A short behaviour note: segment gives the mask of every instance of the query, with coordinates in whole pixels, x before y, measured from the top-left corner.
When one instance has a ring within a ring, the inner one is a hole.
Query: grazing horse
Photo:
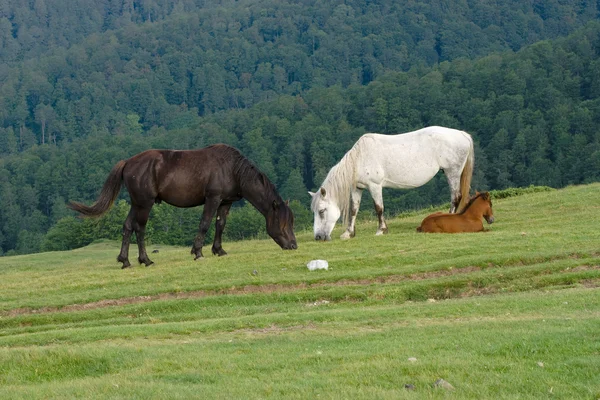
[[[148,266],[153,263],[147,256],[144,241],[145,228],[153,204],[163,201],[177,207],[192,207],[204,204],[199,230],[191,250],[196,259],[203,257],[202,250],[204,239],[213,217],[216,212],[215,234],[212,250],[213,254],[221,256],[226,254],[221,245],[221,238],[232,202],[245,198],[266,218],[266,231],[282,249],[297,249],[297,244],[293,229],[294,216],[287,203],[282,201],[274,186],[264,174],[235,148],[222,144],[218,144],[197,150],[174,151],[170,150],[149,150],[117,163],[110,173],[95,204],[88,206],[75,202],[70,202],[69,207],[87,217],[98,217],[109,209],[118,195],[123,181],[131,197],[131,208],[124,224],[122,246],[117,261],[123,263],[122,268],[129,267],[128,253],[131,233],[135,231],[139,252],[138,262]]]
[[[477,193],[469,202],[461,213],[455,214],[437,212],[426,217],[417,229],[417,232],[442,233],[479,232],[484,230],[482,219],[484,217],[488,224],[493,224],[494,218],[492,208],[492,204],[489,192],[483,193]]]
[[[473,140],[467,132],[437,126],[432,126],[412,132],[396,135],[386,135],[371,133],[363,135],[345,155],[338,164],[332,167],[317,193],[308,192],[312,197],[311,208],[314,213],[314,236],[316,240],[330,240],[331,233],[340,215],[348,226],[340,238],[347,239],[355,236],[355,221],[360,205],[363,190],[368,189],[372,196],[379,223],[376,235],[386,234],[388,230],[383,214],[384,208],[382,194],[382,187],[406,189],[419,187],[431,180],[441,168],[445,172],[451,192],[451,212],[462,209],[468,200],[474,162]]]

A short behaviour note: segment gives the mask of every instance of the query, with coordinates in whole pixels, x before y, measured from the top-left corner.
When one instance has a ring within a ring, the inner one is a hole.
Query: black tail
[[[75,202],[69,202],[68,207],[80,213],[86,217],[97,217],[102,215],[109,210],[119,193],[122,183],[122,176],[126,161],[122,160],[115,165],[106,179],[99,197],[95,203],[91,206],[87,206],[81,203]]]

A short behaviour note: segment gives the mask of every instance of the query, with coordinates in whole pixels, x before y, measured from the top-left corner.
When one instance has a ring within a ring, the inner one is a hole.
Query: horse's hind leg
[[[351,238],[355,236],[355,223],[357,214],[359,210],[361,201],[362,193],[362,189],[354,188],[351,193],[351,208],[350,213],[349,224],[346,230],[340,237],[342,239],[347,239]]]
[[[388,232],[387,224],[386,224],[383,213],[384,211],[384,207],[382,193],[382,186],[373,186],[369,188],[369,190],[373,199],[374,203],[375,210],[378,218],[379,224],[377,229],[376,234],[377,235],[387,234]]]
[[[133,224],[134,210],[132,206],[124,223],[123,228],[123,234],[121,250],[119,255],[116,260],[123,263],[122,269],[130,267],[131,265],[128,259],[128,255],[130,242],[130,238],[133,230]]]
[[[139,251],[138,262],[146,265],[144,266],[149,266],[153,264],[153,261],[150,260],[147,254],[144,241],[145,233],[146,226],[148,219],[152,206],[148,207],[135,207],[135,213],[133,221],[133,228],[136,233],[136,237]]]
[[[451,206],[449,212],[454,213],[458,211],[457,209],[459,204],[461,200],[460,185],[461,171],[457,170],[445,169],[444,172],[447,178],[451,194]]]
[[[212,252],[214,255],[223,256],[228,254],[223,250],[221,241],[224,228],[226,223],[226,219],[230,209],[231,204],[223,204],[218,207],[217,211],[217,215],[215,225],[215,236],[212,248]]]

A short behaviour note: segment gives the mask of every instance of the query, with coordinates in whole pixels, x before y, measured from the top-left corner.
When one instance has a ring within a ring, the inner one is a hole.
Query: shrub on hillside
[[[530,185],[529,187],[521,188],[509,188],[501,190],[496,190],[490,191],[492,198],[499,199],[511,197],[540,192],[544,192],[556,190],[556,189],[546,186],[536,186]]]

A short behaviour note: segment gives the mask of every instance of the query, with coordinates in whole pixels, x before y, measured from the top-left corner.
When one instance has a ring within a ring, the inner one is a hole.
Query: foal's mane
[[[364,145],[364,137],[363,135],[343,157],[338,163],[331,168],[321,186],[327,190],[326,196],[330,196],[337,204],[340,210],[343,221],[347,224],[350,210],[349,206],[351,191],[356,186],[356,165],[361,149]],[[311,205],[311,210],[316,211],[319,196],[314,196]]]
[[[471,198],[465,206],[464,209],[458,214],[462,214],[465,213],[474,202],[479,198],[483,196],[486,192],[481,192],[483,193],[479,193],[475,196]]]

